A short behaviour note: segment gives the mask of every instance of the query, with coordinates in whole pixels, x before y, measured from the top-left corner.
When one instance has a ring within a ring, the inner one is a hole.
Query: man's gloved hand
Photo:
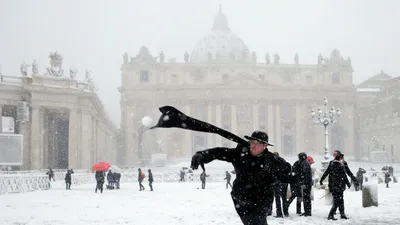
[[[204,156],[200,153],[196,153],[192,158],[191,164],[190,168],[194,170],[198,169],[199,165],[202,167],[203,171],[205,171],[204,164]]]
[[[348,186],[349,189],[351,186],[351,184],[346,185]]]
[[[321,181],[320,180],[320,185],[323,186],[323,182]]]

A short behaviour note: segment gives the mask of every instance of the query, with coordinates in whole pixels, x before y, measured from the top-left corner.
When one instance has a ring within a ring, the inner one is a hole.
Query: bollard
[[[362,206],[365,207],[378,206],[378,188],[377,184],[365,184],[362,191]]]
[[[329,187],[325,187],[325,205],[332,205],[333,202],[333,198],[331,192],[329,191]]]

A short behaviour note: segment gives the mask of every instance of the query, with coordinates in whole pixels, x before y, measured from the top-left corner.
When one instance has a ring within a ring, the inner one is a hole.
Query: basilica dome
[[[251,56],[250,52],[248,48],[245,44],[238,36],[231,32],[228,26],[228,22],[226,16],[222,12],[220,7],[219,14],[215,18],[211,32],[211,33],[201,39],[196,45],[191,55],[190,61],[193,63],[204,63],[212,61],[225,62],[241,61],[242,62],[251,62]]]

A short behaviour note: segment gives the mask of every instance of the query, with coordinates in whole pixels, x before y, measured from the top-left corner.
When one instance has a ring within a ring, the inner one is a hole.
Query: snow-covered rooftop
[[[379,92],[380,90],[380,88],[359,88],[358,87],[357,92]]]

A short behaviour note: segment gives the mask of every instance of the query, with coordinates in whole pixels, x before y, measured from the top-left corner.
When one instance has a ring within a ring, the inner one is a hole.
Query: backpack
[[[143,180],[145,178],[145,174],[142,172],[141,171],[140,176]]]

